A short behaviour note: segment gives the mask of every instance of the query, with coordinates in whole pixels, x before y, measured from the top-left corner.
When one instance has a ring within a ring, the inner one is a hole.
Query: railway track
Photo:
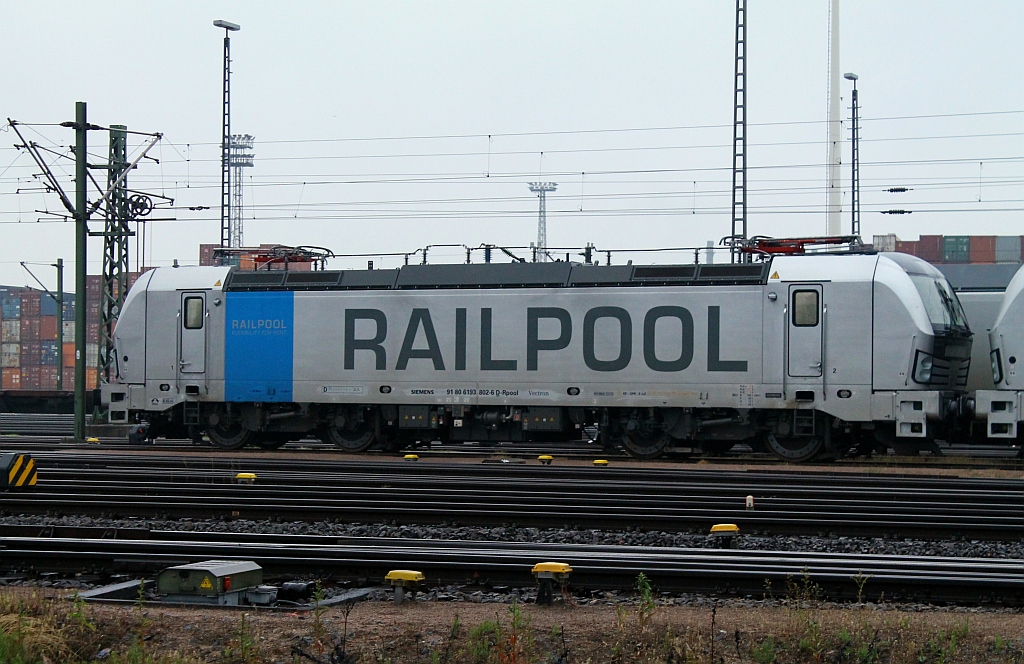
[[[74,415],[70,414],[42,413],[0,413],[0,435],[64,436],[74,436]]]
[[[381,579],[389,569],[408,568],[424,571],[429,584],[532,585],[530,569],[538,561],[559,560],[573,567],[572,586],[577,589],[630,589],[639,573],[645,573],[659,591],[747,595],[784,594],[795,584],[811,595],[820,591],[831,599],[984,603],[1017,606],[1024,605],[1024,561],[950,558],[636,547],[410,540],[162,531],[42,532],[35,536],[0,528],[0,559],[6,569],[59,572],[88,570],[103,573],[148,573],[167,566],[206,559],[253,559],[271,574],[309,574],[360,581]]]
[[[232,457],[43,453],[36,454],[41,480],[31,492],[0,494],[0,510],[8,514],[113,516],[151,518],[193,518],[494,526],[559,527],[706,533],[713,523],[737,523],[744,533],[937,539],[1024,540],[1024,513],[1020,510],[1024,480],[1013,480],[831,473],[699,470],[676,468],[601,468],[574,466],[515,465],[320,459],[290,459],[259,456],[242,461]],[[239,470],[258,474],[257,484],[240,486],[233,479]],[[753,496],[754,509],[747,509],[747,496]]]
[[[340,454],[350,458],[394,458],[396,454],[375,451],[352,455],[342,453],[333,445],[312,438],[290,443],[283,450],[267,451],[251,448],[241,452],[227,452],[210,447],[197,446],[190,440],[160,440],[157,444],[131,445],[125,439],[103,438],[91,443],[75,443],[69,437],[48,435],[0,435],[0,448],[4,451],[45,451],[74,450],[174,452],[185,453],[234,454],[243,458],[264,455],[276,457],[291,454],[321,454],[334,457]],[[1024,460],[1018,448],[1004,445],[952,445],[941,443],[936,447],[940,453],[914,456],[900,456],[893,454],[846,458],[827,463],[838,468],[903,467],[907,468],[1024,470]],[[584,441],[567,441],[558,443],[537,443],[526,445],[503,443],[491,446],[475,444],[433,444],[408,448],[397,454],[413,453],[423,458],[481,458],[500,457],[529,460],[543,454],[571,460],[590,460],[596,458],[636,461],[620,450],[604,450],[597,444]],[[688,464],[703,461],[726,465],[747,465],[752,464],[799,468],[770,454],[753,452],[746,445],[738,445],[724,455],[667,454],[656,462]]]

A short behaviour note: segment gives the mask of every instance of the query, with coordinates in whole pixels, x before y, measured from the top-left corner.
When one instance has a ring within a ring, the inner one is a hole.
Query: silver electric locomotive
[[[956,296],[941,273],[923,260],[895,253],[769,257],[760,263],[719,265],[613,266],[542,263],[406,266],[399,269],[304,272],[244,272],[224,267],[159,268],[142,275],[127,297],[115,331],[117,376],[102,392],[112,422],[147,422],[151,436],[206,436],[217,446],[234,449],[251,443],[271,448],[313,433],[351,452],[377,445],[389,450],[421,441],[505,441],[564,440],[597,429],[599,443],[646,459],[670,450],[721,450],[743,441],[794,461],[895,443],[927,443],[959,409],[971,358],[971,333]]]
[[[985,422],[986,433],[989,438],[1004,439],[1018,439],[1020,432],[1019,422],[1024,420],[1022,397],[1024,393],[1024,324],[1024,268],[1020,268],[1007,286],[988,334],[988,345],[992,382],[992,389],[979,389],[976,393],[976,415]]]

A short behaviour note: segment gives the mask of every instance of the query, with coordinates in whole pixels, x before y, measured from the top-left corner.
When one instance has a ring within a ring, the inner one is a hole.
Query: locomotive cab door
[[[788,342],[788,375],[797,378],[821,378],[823,370],[822,364],[823,318],[822,286],[814,284],[791,285],[789,291]]]
[[[181,307],[179,315],[179,355],[178,359],[179,377],[184,380],[201,380],[205,370],[206,351],[207,339],[206,294],[202,292],[186,292],[181,294]]]

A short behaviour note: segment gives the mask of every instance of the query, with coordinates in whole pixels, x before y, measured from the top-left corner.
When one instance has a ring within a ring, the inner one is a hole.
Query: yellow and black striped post
[[[8,453],[0,456],[0,482],[6,490],[19,489],[36,485],[38,479],[38,475],[34,460],[29,454]]]

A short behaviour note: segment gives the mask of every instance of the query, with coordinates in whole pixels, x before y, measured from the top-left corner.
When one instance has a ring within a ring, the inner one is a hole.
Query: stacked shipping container
[[[1024,263],[1024,236],[957,236],[921,235],[918,240],[908,241],[901,240],[893,234],[874,236],[873,243],[876,248],[882,251],[891,250],[914,255],[935,264],[964,263],[978,264],[1001,263]]]
[[[45,292],[29,288],[0,287],[0,389],[56,390],[59,375],[63,376],[63,390],[74,390],[75,340],[75,322],[76,306],[74,294],[65,293],[63,311],[59,316],[56,300]],[[97,371],[99,344],[101,280],[99,276],[89,276],[87,280],[86,373],[86,387],[93,390],[97,385]],[[133,273],[129,275],[129,287],[134,283],[138,275]],[[60,366],[61,343],[63,343],[63,367]]]

